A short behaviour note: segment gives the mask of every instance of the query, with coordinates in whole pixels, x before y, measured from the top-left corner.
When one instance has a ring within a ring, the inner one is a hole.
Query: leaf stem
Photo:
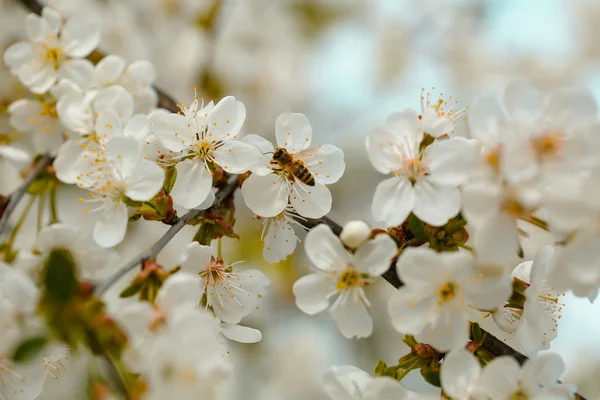
[[[58,215],[57,198],[57,194],[56,187],[52,187],[50,191],[49,197],[50,217],[50,224],[54,224],[60,222]]]
[[[19,219],[15,225],[12,231],[7,243],[9,248],[12,248],[12,245],[20,229],[24,223],[35,200],[35,196],[31,196],[28,201]]]
[[[42,193],[38,196],[39,198],[38,202],[37,219],[37,232],[41,231],[41,230],[43,226],[44,209],[46,196],[46,193]]]

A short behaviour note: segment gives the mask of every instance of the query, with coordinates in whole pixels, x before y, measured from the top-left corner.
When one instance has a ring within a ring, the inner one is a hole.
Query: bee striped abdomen
[[[315,181],[314,177],[308,168],[300,161],[296,161],[291,167],[290,172],[299,180],[305,184],[309,186],[315,186]]]

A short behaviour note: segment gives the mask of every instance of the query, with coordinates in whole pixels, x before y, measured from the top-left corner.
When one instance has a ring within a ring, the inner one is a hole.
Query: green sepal
[[[70,251],[65,249],[53,249],[45,260],[42,275],[42,279],[48,299],[58,305],[67,305],[76,295],[78,290],[77,271],[77,267]]]
[[[39,356],[44,348],[48,342],[48,338],[41,336],[26,339],[19,344],[15,349],[11,357],[14,362],[19,363],[24,363],[34,359]]]

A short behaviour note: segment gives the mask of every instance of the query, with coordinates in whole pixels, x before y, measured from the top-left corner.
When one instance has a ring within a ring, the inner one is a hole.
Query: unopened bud
[[[354,220],[346,223],[340,235],[341,241],[348,247],[354,249],[358,248],[362,244],[370,237],[371,233],[371,229],[370,225],[366,222],[361,220]]]

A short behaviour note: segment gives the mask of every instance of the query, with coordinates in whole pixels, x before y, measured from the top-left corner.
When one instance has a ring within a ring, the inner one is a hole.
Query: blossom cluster
[[[323,388],[332,399],[429,399],[437,396],[410,391],[399,382],[411,369],[421,369],[422,375],[451,399],[572,399],[576,389],[559,381],[566,366],[558,354],[542,353],[556,336],[565,292],[595,300],[600,284],[599,202],[595,200],[600,174],[597,103],[586,90],[568,87],[545,95],[523,79],[508,84],[501,102],[490,96],[478,100],[467,110],[422,91],[420,111],[409,109],[395,113],[366,136],[366,152],[375,170],[389,176],[378,184],[370,207],[378,228],[358,219],[341,226],[322,218],[332,210],[330,186],[345,174],[344,152],[332,144],[313,145],[313,128],[305,114],[286,112],[275,119],[275,145],[258,134],[243,135],[247,108],[232,95],[213,102],[196,97],[169,109],[158,108],[155,67],[145,60],[131,63],[109,54],[94,64],[88,59],[100,41],[100,26],[91,15],[76,15],[64,22],[56,11],[46,6],[40,16],[30,14],[25,22],[28,39],[8,47],[3,61],[32,95],[15,101],[8,107],[12,127],[28,136],[33,145],[29,154],[9,144],[0,144],[0,155],[24,171],[43,155],[54,159],[32,196],[55,196],[56,187],[71,185],[95,222],[91,237],[58,220],[55,204],[47,227],[39,215],[37,237],[30,249],[17,249],[12,245],[23,221],[17,221],[7,242],[0,247],[0,399],[38,399],[52,361],[84,344],[91,354],[104,356],[123,378],[126,390],[149,399],[216,398],[233,373],[228,342],[255,343],[263,339],[261,331],[239,324],[260,306],[271,280],[261,271],[225,261],[221,246],[223,236],[237,237],[232,195],[225,202],[219,193],[232,184],[239,187],[244,203],[262,224],[263,257],[270,264],[285,260],[303,242],[310,273],[297,279],[291,288],[297,307],[309,316],[327,311],[344,338],[368,338],[375,329],[369,310],[377,306],[366,297],[381,275],[397,287],[386,303],[388,318],[412,350],[396,367],[375,368],[375,377],[353,366],[332,367],[323,374]],[[110,304],[100,287],[111,280],[111,267],[118,262],[118,246],[126,239],[129,223],[142,217],[179,228],[187,223],[200,226],[179,260],[166,267],[155,262],[156,252],[138,259],[141,269],[120,294],[121,300]],[[506,337],[500,338],[530,359],[521,367],[515,359],[486,350],[478,324],[487,316]],[[540,247],[533,261],[523,259],[524,223],[551,232],[555,242]],[[467,123],[470,139],[456,134],[456,126]],[[295,227],[308,229],[302,242]]]

